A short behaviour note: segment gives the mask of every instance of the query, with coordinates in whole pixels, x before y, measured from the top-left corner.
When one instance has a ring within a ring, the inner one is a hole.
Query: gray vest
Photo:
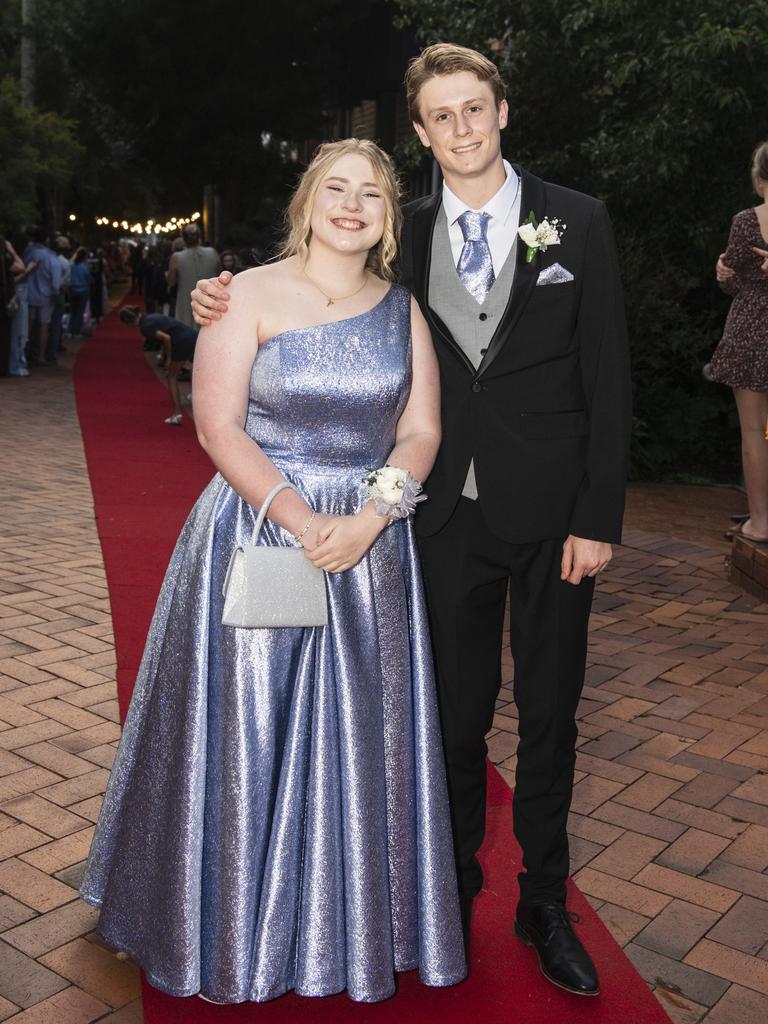
[[[430,308],[438,315],[475,368],[479,366],[484,352],[497,328],[506,308],[515,275],[516,248],[514,244],[484,303],[479,305],[459,280],[452,253],[445,210],[441,208],[434,227],[428,291]],[[474,500],[478,497],[473,462],[471,462],[462,495]]]

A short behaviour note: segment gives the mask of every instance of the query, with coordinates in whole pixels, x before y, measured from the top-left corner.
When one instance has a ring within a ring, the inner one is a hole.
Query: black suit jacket
[[[415,296],[431,329],[441,372],[443,441],[433,470],[424,486],[430,499],[420,506],[415,525],[421,535],[433,535],[447,522],[461,495],[470,462],[473,457],[480,505],[488,525],[498,537],[516,544],[572,535],[609,542],[620,541],[631,422],[631,398],[628,348],[622,290],[612,228],[603,202],[544,181],[517,167],[521,180],[521,223],[533,211],[538,219],[557,217],[567,226],[560,243],[526,263],[526,246],[518,236],[516,272],[505,311],[477,371],[429,304],[428,287],[433,228],[443,197],[438,193],[406,205],[401,250],[401,279]],[[557,261],[575,277],[571,282],[536,286],[539,272]]]

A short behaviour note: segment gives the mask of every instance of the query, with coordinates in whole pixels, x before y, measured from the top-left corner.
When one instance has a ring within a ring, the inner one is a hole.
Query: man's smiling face
[[[419,91],[418,105],[423,123],[414,122],[414,127],[423,145],[429,147],[447,179],[481,177],[500,160],[500,130],[506,126],[508,117],[508,106],[505,99],[497,106],[491,87],[468,70],[457,73],[434,77],[426,81]]]

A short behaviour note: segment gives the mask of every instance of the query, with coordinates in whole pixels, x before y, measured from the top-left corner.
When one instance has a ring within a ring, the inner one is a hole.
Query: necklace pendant
[[[333,299],[329,297],[328,299],[327,306],[328,307],[334,304],[334,300]]]

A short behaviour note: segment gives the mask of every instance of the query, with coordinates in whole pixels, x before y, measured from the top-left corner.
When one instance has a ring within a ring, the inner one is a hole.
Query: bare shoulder
[[[227,289],[232,298],[238,301],[245,299],[259,301],[275,287],[277,274],[275,273],[276,265],[266,265],[244,270],[234,276]]]
[[[229,296],[229,311],[216,325],[228,322],[230,315],[250,331],[253,327],[257,344],[283,329],[274,327],[275,312],[291,308],[295,296],[291,291],[291,281],[290,270],[286,266],[287,261],[280,261],[243,271],[235,276],[225,290]]]
[[[232,295],[238,293],[255,297],[260,299],[270,295],[274,295],[275,289],[280,289],[285,286],[287,276],[285,266],[285,260],[241,271],[235,276],[228,287]]]

